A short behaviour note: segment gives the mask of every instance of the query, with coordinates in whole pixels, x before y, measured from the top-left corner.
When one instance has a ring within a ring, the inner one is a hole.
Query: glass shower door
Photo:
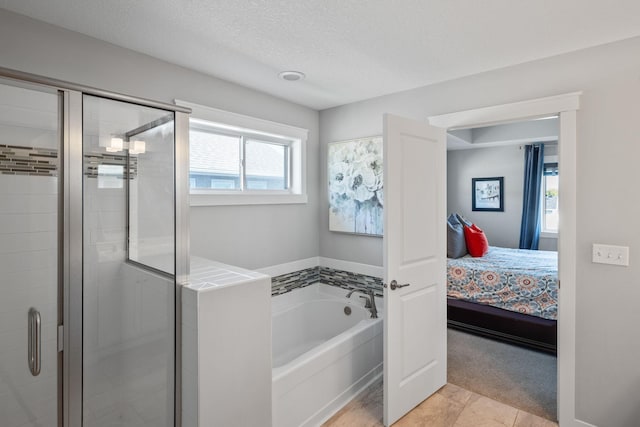
[[[60,374],[58,368],[57,326],[60,322],[59,299],[59,226],[60,132],[60,96],[56,90],[47,91],[31,86],[0,80],[0,423],[3,427],[42,426],[57,426],[60,414],[58,396]]]
[[[83,95],[83,342],[83,417],[86,426],[174,426],[175,340],[175,209],[174,154],[175,121],[173,112],[89,95]]]

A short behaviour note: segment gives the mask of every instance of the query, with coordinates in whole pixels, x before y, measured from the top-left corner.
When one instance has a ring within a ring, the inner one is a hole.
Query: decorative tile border
[[[126,166],[127,159],[127,155],[120,155],[104,153],[93,153],[84,155],[85,160],[84,165],[84,175],[90,178],[98,178],[98,167],[101,165],[105,165]],[[133,179],[137,176],[137,157],[130,156],[129,159],[131,167],[123,169],[126,177],[128,171],[130,174],[130,178]]]
[[[318,282],[320,277],[319,271],[320,267],[314,267],[278,276],[272,278],[272,295],[279,295],[290,291],[296,288],[304,287]]]
[[[383,297],[382,279],[376,277],[318,266],[278,276],[272,278],[272,296],[282,294],[290,291],[296,288],[304,287],[317,282],[346,289],[363,288],[373,290],[376,296]]]
[[[379,297],[383,297],[383,283],[381,278],[340,270],[333,269],[325,267],[320,267],[320,275],[319,282],[330,285],[340,287],[344,289],[364,288],[373,290],[375,295]]]
[[[20,146],[6,145],[0,144],[0,170],[1,174],[18,175],[45,176],[54,177],[58,175],[58,150],[52,149]]]
[[[4,144],[0,144],[0,173],[4,174],[15,175],[47,176],[54,177],[58,176],[58,150],[53,149],[8,145]],[[85,154],[85,167],[84,174],[90,178],[98,178],[98,165],[112,165],[125,166],[127,161],[127,156],[104,153],[94,153],[90,154]],[[137,157],[129,157],[130,167],[124,169],[126,175],[128,169],[132,180],[137,176]]]

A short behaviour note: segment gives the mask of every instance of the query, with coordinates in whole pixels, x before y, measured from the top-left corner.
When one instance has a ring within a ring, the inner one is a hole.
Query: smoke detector
[[[301,72],[297,71],[284,71],[279,73],[279,78],[288,81],[297,81],[301,80],[305,78],[305,74]]]

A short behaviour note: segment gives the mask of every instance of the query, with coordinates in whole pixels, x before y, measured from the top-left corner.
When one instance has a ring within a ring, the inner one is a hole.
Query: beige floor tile
[[[427,399],[398,421],[393,427],[536,427],[557,427],[558,424],[540,417],[530,414],[451,384],[447,384],[436,393]],[[359,396],[343,408],[322,426],[324,427],[382,427],[383,405],[383,390],[381,381],[372,385]]]
[[[438,391],[438,393],[449,399],[462,404],[466,404],[473,393],[456,385],[448,383]]]
[[[325,427],[352,427],[356,426],[369,427],[382,427],[382,417],[378,417],[365,408],[361,407],[354,407],[345,413],[337,414],[324,424],[322,425]]]
[[[509,427],[513,426],[517,416],[518,410],[514,408],[483,396],[473,393],[454,425],[456,427],[498,427],[502,426]]]
[[[452,427],[460,414],[464,408],[464,404],[451,399],[438,392],[427,399],[398,421],[394,426],[397,427]]]
[[[349,427],[353,426],[372,427],[382,427],[383,405],[382,397],[383,391],[381,381],[373,384],[363,393],[356,398],[343,408],[325,423],[322,427]]]
[[[382,381],[372,384],[358,399],[363,407],[370,408],[368,409],[375,410],[373,409],[379,410],[380,417],[382,417],[383,395],[383,388]]]
[[[554,422],[523,411],[519,411],[515,422],[514,427],[558,427],[558,424]]]

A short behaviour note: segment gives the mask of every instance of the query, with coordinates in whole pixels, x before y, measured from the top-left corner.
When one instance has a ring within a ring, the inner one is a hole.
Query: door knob
[[[389,286],[391,290],[395,290],[397,288],[401,288],[406,287],[410,285],[409,283],[405,284],[398,284],[396,280],[392,280],[389,285]]]

